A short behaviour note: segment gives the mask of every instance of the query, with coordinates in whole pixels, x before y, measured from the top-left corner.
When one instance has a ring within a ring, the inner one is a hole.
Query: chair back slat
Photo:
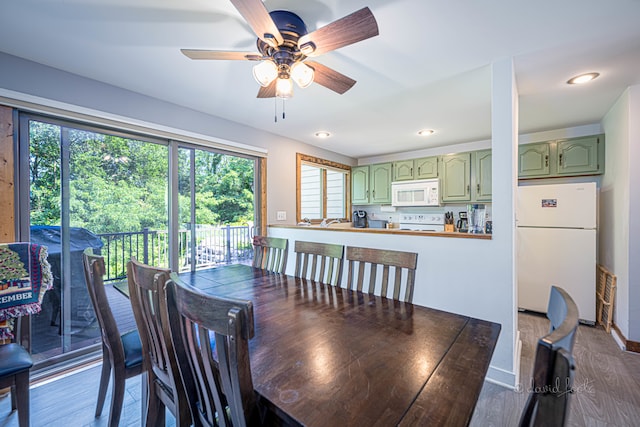
[[[375,289],[378,267],[378,263],[372,262],[369,269],[370,276],[369,285],[369,294],[375,294]],[[383,264],[382,266],[383,272],[381,281],[382,287],[381,291],[381,295],[386,296],[388,287],[388,266]],[[364,266],[366,271],[366,265],[363,261],[362,264]]]
[[[147,375],[152,375],[148,382],[155,385],[149,391],[151,399],[158,399],[167,406],[177,419],[176,424],[188,423],[191,417],[182,382],[179,372],[168,325],[163,317],[164,306],[161,302],[162,290],[170,276],[170,270],[154,267],[138,262],[133,256],[127,264],[128,281],[130,298],[143,350],[143,354],[147,368]],[[159,416],[162,420],[163,414],[152,413],[153,417]],[[158,406],[149,404],[151,411]],[[165,411],[161,406],[160,410]],[[158,380],[161,384],[157,385]]]
[[[344,251],[343,245],[301,241],[296,241],[294,248],[296,255],[296,263],[295,276],[308,279],[335,286],[339,284],[341,279]]]
[[[357,289],[358,291],[362,291],[364,282],[365,263],[361,263],[359,266],[358,275],[357,285]],[[374,292],[369,292],[372,293]]]
[[[254,335],[253,305],[251,301],[219,297],[206,294],[179,280],[178,275],[172,274],[171,279],[167,282],[165,298],[168,321],[181,375],[185,386],[196,426],[230,425],[237,426],[251,425],[256,415],[256,400],[251,375],[248,342]],[[215,354],[212,350],[211,337],[215,340]]]
[[[253,239],[254,253],[254,257],[252,265],[254,267],[277,273],[283,273],[286,268],[288,241],[287,239],[261,236],[254,236]]]
[[[93,306],[104,343],[108,348],[115,364],[124,364],[125,355],[120,333],[106,294],[103,280],[106,270],[104,259],[101,255],[94,255],[92,248],[87,248],[83,254],[83,262],[86,285]],[[103,361],[103,363],[108,363],[108,361]]]
[[[381,296],[389,297],[390,288],[394,289],[391,295],[396,301],[401,299],[401,290],[404,285],[404,296],[403,301],[412,303],[415,278],[415,272],[417,265],[417,253],[356,247],[347,247],[346,256],[348,263],[348,269],[347,288],[351,290],[355,284],[357,291],[362,291],[364,276],[369,275],[368,293],[374,294],[377,280],[378,265],[382,265],[381,290]],[[405,278],[404,284],[402,278],[404,274]]]

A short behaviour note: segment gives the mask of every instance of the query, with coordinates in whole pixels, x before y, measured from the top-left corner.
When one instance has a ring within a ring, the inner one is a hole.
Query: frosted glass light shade
[[[299,87],[304,88],[308,87],[312,83],[314,79],[314,71],[312,68],[301,62],[295,62],[291,68],[291,77],[296,83]]]
[[[274,80],[278,77],[278,69],[276,65],[273,61],[268,60],[264,60],[258,64],[253,67],[253,74],[255,79],[261,86],[266,87]]]
[[[283,98],[289,98],[293,96],[293,81],[289,78],[286,79],[282,78],[278,78],[276,82],[276,97]]]

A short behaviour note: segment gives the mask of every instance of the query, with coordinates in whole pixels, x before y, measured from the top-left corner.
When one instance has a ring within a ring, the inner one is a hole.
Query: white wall
[[[502,326],[501,338],[492,362],[494,371],[490,377],[499,381],[496,369],[501,369],[503,373],[513,375],[513,386],[519,379],[519,348],[517,314],[517,293],[515,245],[515,198],[517,183],[518,97],[513,62],[510,58],[494,63],[492,67],[492,108],[491,112],[492,130],[492,209],[493,231],[491,245],[486,256],[488,260],[481,283],[487,296],[482,300],[474,300],[477,296],[468,295],[467,305],[482,304],[484,313],[491,312],[500,319]],[[466,273],[474,277],[473,270]]]
[[[640,207],[640,170],[637,166],[640,159],[640,84],[627,89],[615,103],[603,120],[603,125],[607,136],[606,153],[606,167],[601,190],[601,235],[600,256],[601,262],[617,276],[617,291],[615,304],[614,321],[626,338],[640,343],[640,266],[637,261],[640,257],[640,219],[638,215]]]
[[[600,263],[617,275],[617,292],[616,296],[614,320],[624,335],[629,338],[629,250],[630,179],[629,134],[629,112],[630,94],[627,90],[617,101],[604,118],[603,125],[607,137],[605,159],[605,174],[602,179],[600,194]]]
[[[629,164],[634,166],[630,168],[629,185],[629,253],[628,257],[631,261],[629,267],[629,296],[628,300],[629,308],[629,334],[627,338],[640,343],[640,262],[640,217],[640,169],[637,165],[640,165],[640,84],[629,88]]]

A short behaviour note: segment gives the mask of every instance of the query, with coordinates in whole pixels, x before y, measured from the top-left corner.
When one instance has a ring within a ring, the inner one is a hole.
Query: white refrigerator
[[[564,288],[572,297],[577,304],[581,321],[591,324],[595,323],[596,238],[597,228],[597,192],[596,183],[546,185],[531,185],[518,187],[516,216],[517,234],[518,306],[522,309],[546,313],[551,286],[555,285]]]

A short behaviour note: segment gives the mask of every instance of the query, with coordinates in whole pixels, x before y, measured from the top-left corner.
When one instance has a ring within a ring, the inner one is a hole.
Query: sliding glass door
[[[29,241],[47,246],[55,286],[45,294],[40,313],[32,317],[31,344],[35,360],[57,359],[66,354],[84,350],[100,342],[100,333],[94,311],[86,288],[81,254],[88,248],[105,256],[107,283],[111,284],[126,280],[126,262],[133,256],[157,265],[168,266],[166,243],[168,232],[167,196],[168,192],[168,147],[164,144],[112,132],[108,133],[40,118],[23,117],[23,135],[28,135],[28,178],[30,185],[29,210]],[[114,290],[112,286],[107,286],[114,311],[124,331],[135,327],[128,300]]]
[[[118,285],[126,283],[126,263],[132,257],[151,265],[185,271],[193,271],[228,263],[251,262],[255,214],[254,182],[258,161],[252,157],[223,152],[170,140],[162,140],[33,115],[21,114],[19,135],[20,207],[20,238],[48,247],[49,260],[54,278],[54,288],[45,294],[40,314],[32,316],[31,345],[36,362],[43,367],[99,348],[100,332],[86,288],[81,255],[87,247],[103,255],[106,263],[105,287],[117,321],[123,331],[135,328],[129,300],[117,291]],[[177,212],[175,220],[169,222],[170,212]]]
[[[178,171],[179,239],[181,249],[179,263],[179,271],[193,271],[204,268],[210,268],[220,264],[236,262],[250,262],[252,255],[251,241],[255,219],[254,182],[255,160],[234,155],[219,153],[195,147],[181,146],[178,153],[179,159]]]

